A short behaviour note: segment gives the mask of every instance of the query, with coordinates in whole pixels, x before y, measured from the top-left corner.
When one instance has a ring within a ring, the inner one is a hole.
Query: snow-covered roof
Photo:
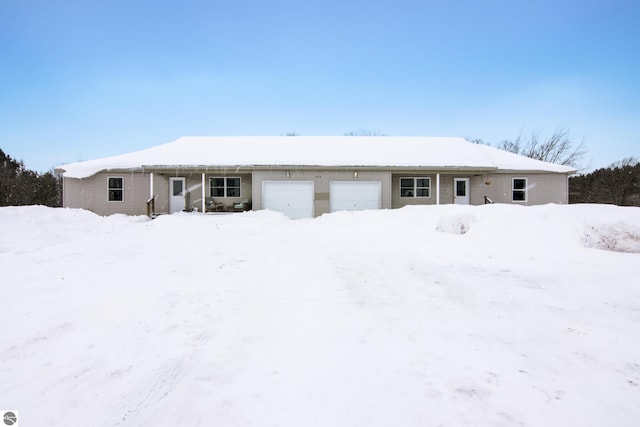
[[[276,137],[262,136],[228,137],[183,137],[168,143],[131,153],[59,166],[65,177],[84,178],[106,170],[129,170],[158,167],[179,167],[190,168],[220,166],[259,166],[380,167],[409,167],[441,169],[446,168],[458,168],[492,170],[537,171],[564,173],[576,172],[573,168],[532,159],[484,145],[471,143],[462,138],[442,137],[401,137],[381,136],[363,137],[341,136],[282,136]]]

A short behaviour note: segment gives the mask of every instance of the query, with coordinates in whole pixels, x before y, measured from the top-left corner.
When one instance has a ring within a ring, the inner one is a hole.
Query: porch
[[[239,171],[237,167],[232,170],[228,168],[208,168],[204,171],[200,170],[163,170],[158,167],[148,172],[149,178],[149,198],[147,202],[147,213],[172,213],[184,211],[191,212],[242,212],[252,209],[252,175],[246,171]]]

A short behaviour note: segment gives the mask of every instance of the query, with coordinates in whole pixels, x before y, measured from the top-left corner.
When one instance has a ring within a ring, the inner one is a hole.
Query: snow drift
[[[0,407],[18,410],[24,425],[73,426],[178,426],[392,426],[516,426],[635,426],[640,416],[640,292],[637,273],[640,209],[605,206],[530,206],[474,206],[414,207],[391,211],[344,212],[296,221],[265,211],[232,215],[178,214],[155,219],[122,216],[100,217],[84,211],[36,207],[0,208],[1,321],[0,364]]]

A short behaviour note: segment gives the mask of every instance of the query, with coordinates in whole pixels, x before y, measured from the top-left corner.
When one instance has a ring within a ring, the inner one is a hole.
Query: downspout
[[[440,173],[437,173],[436,178],[436,205],[440,205]]]
[[[203,171],[202,176],[202,212],[204,213],[206,212],[205,193],[206,195],[205,188],[205,174]]]
[[[150,193],[149,198],[153,198],[154,196],[154,175],[152,171],[149,175],[150,177]]]

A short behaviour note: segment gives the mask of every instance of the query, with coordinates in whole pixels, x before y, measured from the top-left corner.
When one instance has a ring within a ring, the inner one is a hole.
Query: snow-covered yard
[[[0,331],[0,408],[18,410],[22,426],[466,426],[638,426],[640,410],[640,209],[605,206],[554,206],[526,207],[493,205],[478,207],[444,206],[331,214],[315,219],[293,221],[269,211],[230,215],[179,214],[151,220],[139,217],[100,217],[85,211],[38,207],[0,208]]]

